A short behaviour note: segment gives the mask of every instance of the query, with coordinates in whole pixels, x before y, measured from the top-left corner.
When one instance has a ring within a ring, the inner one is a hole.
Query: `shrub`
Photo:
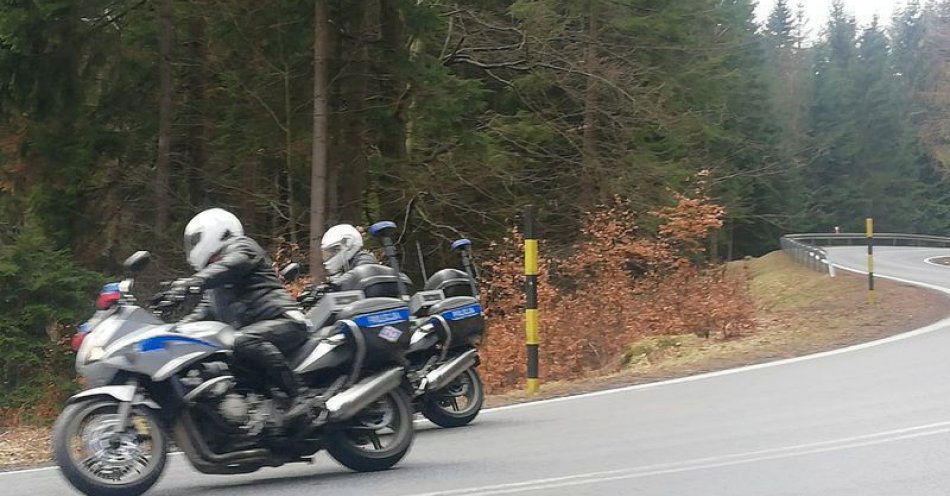
[[[0,239],[0,415],[0,421],[10,422],[22,418],[47,418],[56,412],[65,396],[75,388],[72,370],[72,355],[67,343],[71,327],[91,315],[93,298],[102,279],[100,275],[76,266],[69,252],[55,249],[46,234],[31,221],[22,227]]]
[[[566,255],[539,259],[539,307],[542,317],[542,375],[548,380],[570,379],[620,364],[630,342],[639,337],[692,332],[702,336],[730,337],[753,327],[753,307],[743,280],[727,277],[722,267],[702,267],[700,263],[709,231],[721,227],[724,210],[701,194],[696,198],[676,196],[676,205],[648,214],[660,223],[655,236],[638,231],[638,215],[620,198],[588,214],[580,239]],[[498,391],[521,384],[524,376],[523,282],[522,239],[517,232],[493,246],[488,261],[483,264],[486,276],[482,286],[489,326],[482,352],[484,380],[490,391]]]

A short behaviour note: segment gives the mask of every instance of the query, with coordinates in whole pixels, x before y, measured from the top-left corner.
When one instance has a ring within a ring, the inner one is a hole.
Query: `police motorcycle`
[[[166,323],[156,316],[181,303],[160,292],[147,307],[140,305],[132,294],[134,276],[148,264],[149,252],[140,251],[125,261],[129,279],[105,286],[98,297],[96,314],[80,328],[76,368],[88,388],[70,398],[53,429],[53,455],[67,481],[86,495],[133,496],[144,493],[160,478],[172,440],[198,472],[213,474],[241,474],[294,462],[307,462],[322,448],[346,467],[362,472],[389,469],[406,455],[413,441],[412,406],[403,386],[405,380],[404,355],[408,345],[408,310],[401,299],[366,298],[340,309],[336,326],[314,335],[290,360],[309,388],[313,415],[301,426],[272,428],[282,414],[279,401],[255,371],[244,369],[230,357],[235,330],[221,322]]]
[[[477,278],[471,256],[471,240],[461,239],[452,243],[452,250],[460,253],[464,271],[448,268],[440,270],[427,279],[424,289],[412,295],[409,306],[413,316],[414,329],[407,358],[410,362],[408,376],[414,387],[413,396],[416,409],[432,422],[442,427],[459,427],[469,424],[479,413],[484,403],[484,387],[476,369],[479,362],[477,348],[484,336],[485,322],[478,296]]]
[[[444,427],[458,427],[470,423],[479,413],[484,401],[484,387],[476,370],[479,360],[476,348],[484,335],[484,322],[471,255],[471,242],[465,238],[452,244],[453,250],[460,253],[466,272],[453,269],[441,269],[426,281],[425,288],[409,297],[411,282],[399,269],[400,265],[393,237],[397,226],[388,220],[371,225],[369,232],[381,242],[389,266],[374,264],[362,265],[350,270],[353,286],[331,293],[317,295],[305,294],[300,297],[309,320],[318,326],[326,325],[334,319],[337,309],[366,296],[380,292],[388,297],[408,299],[411,318],[407,352],[409,384],[407,390],[412,397],[415,409],[435,424]]]

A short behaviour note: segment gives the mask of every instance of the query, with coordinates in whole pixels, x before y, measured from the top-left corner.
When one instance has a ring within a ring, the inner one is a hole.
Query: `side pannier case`
[[[344,332],[348,332],[356,343],[358,350],[365,349],[363,369],[372,370],[395,364],[405,364],[405,354],[408,349],[411,335],[410,331],[409,309],[401,299],[379,297],[362,300],[349,305],[339,312],[338,320],[346,328]]]
[[[485,324],[481,306],[475,298],[468,296],[458,296],[449,298],[429,308],[429,315],[445,329],[448,336],[448,345],[449,349],[463,348],[477,345],[485,332]]]

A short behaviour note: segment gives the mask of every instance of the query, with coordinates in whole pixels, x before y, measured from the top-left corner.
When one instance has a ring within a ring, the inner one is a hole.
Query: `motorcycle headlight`
[[[102,359],[105,354],[104,348],[100,346],[91,347],[85,358],[85,363],[91,363]]]

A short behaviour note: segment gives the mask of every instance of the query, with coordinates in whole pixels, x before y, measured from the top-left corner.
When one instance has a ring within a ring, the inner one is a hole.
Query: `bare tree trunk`
[[[400,67],[407,58],[402,22],[397,1],[380,1],[380,26],[383,49],[386,56],[383,61],[384,71],[382,86],[383,100],[390,108],[390,121],[381,130],[379,142],[380,151],[384,158],[391,162],[400,163],[407,159],[405,113],[408,103],[405,84]]]
[[[340,187],[339,178],[344,168],[343,162],[346,158],[341,149],[345,147],[345,138],[342,138],[343,134],[336,122],[331,118],[330,131],[330,141],[328,157],[327,198],[327,225],[334,225],[341,222],[340,213]],[[332,91],[332,101],[338,101],[338,91]],[[331,113],[335,112],[331,109]]]
[[[325,227],[326,209],[328,123],[328,76],[327,62],[329,50],[329,27],[326,0],[315,0],[315,16],[314,65],[312,166],[311,175],[310,228],[310,273],[317,280],[322,280],[325,276],[322,261],[320,243]]]
[[[595,183],[598,176],[598,162],[596,146],[597,106],[598,100],[597,81],[592,77],[588,77],[586,83],[583,117],[582,156],[583,169],[580,175],[580,190],[581,204],[584,208],[593,206],[597,199],[597,195]],[[596,47],[597,29],[595,4],[596,0],[588,0],[587,19],[587,30],[588,40],[585,52],[585,60],[586,70],[592,74],[597,72],[598,56]]]
[[[285,61],[283,75],[284,107],[284,133],[285,137],[284,164],[286,171],[286,181],[288,212],[288,219],[287,226],[290,242],[294,245],[298,245],[297,227],[298,228],[295,200],[296,196],[293,178],[293,143],[292,124],[291,120],[293,109],[292,107],[290,81],[291,75],[291,69],[287,66]]]
[[[207,99],[208,69],[205,30],[206,19],[200,15],[194,15],[188,20],[189,46],[188,97],[189,101],[190,127],[187,138],[186,150],[187,158],[188,192],[191,205],[199,208],[207,206],[208,198],[204,182],[204,171],[207,161],[207,142],[210,126],[208,118]]]
[[[363,8],[354,24],[355,41],[350,52],[350,73],[343,90],[344,100],[347,106],[342,120],[340,148],[347,151],[339,164],[341,172],[345,171],[346,180],[339,183],[339,214],[342,221],[360,224],[368,180],[368,162],[366,150],[366,130],[365,103],[368,90],[367,86],[368,64],[367,36],[369,31],[369,9]]]
[[[347,79],[347,35],[330,38],[332,57],[329,69],[333,74],[328,78],[335,83],[330,86],[329,127],[329,136],[327,194],[327,225],[333,225],[340,222],[339,178],[344,168],[343,164],[347,159],[347,142],[342,129],[347,118],[348,106],[344,95],[347,87],[350,83]],[[335,8],[343,10],[341,4],[347,0],[337,0]],[[347,30],[345,25],[338,25],[338,29]],[[341,19],[346,19],[346,15],[341,15]],[[366,9],[365,4],[360,7]]]
[[[160,51],[160,83],[158,145],[155,176],[153,183],[153,190],[155,210],[155,233],[157,237],[163,237],[168,226],[170,202],[170,182],[172,118],[172,47],[173,43],[172,0],[162,0],[159,5],[160,25],[159,47]]]

